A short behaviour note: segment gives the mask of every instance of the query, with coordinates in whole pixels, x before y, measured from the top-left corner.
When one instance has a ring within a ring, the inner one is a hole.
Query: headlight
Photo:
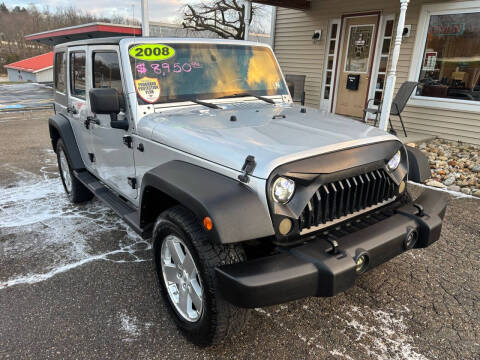
[[[390,171],[393,171],[398,168],[399,165],[401,160],[401,154],[399,150],[388,162],[387,166]]]
[[[275,201],[282,204],[286,204],[290,200],[293,195],[295,188],[295,184],[293,180],[283,177],[278,177],[274,182],[272,186],[272,196]]]

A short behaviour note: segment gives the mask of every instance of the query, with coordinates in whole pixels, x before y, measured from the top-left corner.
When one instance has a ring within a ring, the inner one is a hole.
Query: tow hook
[[[411,204],[418,210],[417,216],[422,217],[424,216],[424,209],[422,205],[420,204],[415,203]]]
[[[327,252],[333,255],[335,255],[339,253],[338,248],[339,245],[337,241],[333,239],[325,238],[324,240],[328,242],[331,246],[331,249],[328,249]]]

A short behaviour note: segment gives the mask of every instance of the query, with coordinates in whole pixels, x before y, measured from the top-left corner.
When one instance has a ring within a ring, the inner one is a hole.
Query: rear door
[[[68,81],[67,80],[68,95],[67,106],[65,110],[66,114],[69,118],[75,135],[80,152],[86,167],[92,171],[95,166],[95,158],[93,152],[93,144],[89,128],[84,124],[89,114],[89,108],[87,103],[88,85],[90,76],[87,70],[87,46],[80,46],[78,47],[72,47],[68,49],[67,57]]]
[[[133,147],[133,143],[129,143],[131,140],[131,133],[132,125],[128,131],[120,129],[115,129],[110,126],[111,119],[110,115],[102,115],[95,115],[98,122],[92,123],[90,125],[94,150],[96,161],[96,172],[98,177],[107,185],[123,195],[128,199],[133,201],[137,196],[137,191],[136,186]],[[127,97],[124,95],[123,86],[118,46],[108,46],[93,46],[89,47],[89,57],[91,61],[91,72],[92,76],[91,83],[92,88],[115,88],[123,99],[124,105]],[[127,115],[124,108],[118,115],[118,120],[125,119]]]

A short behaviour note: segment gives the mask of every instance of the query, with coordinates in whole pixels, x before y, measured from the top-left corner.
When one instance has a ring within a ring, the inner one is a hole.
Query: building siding
[[[7,69],[7,73],[8,75],[9,81],[24,82],[35,82],[36,78],[34,73],[27,72],[19,70],[11,69]]]
[[[36,73],[36,81],[39,82],[53,82],[53,66],[52,68],[46,69]]]
[[[49,68],[35,73],[20,70],[12,69],[7,69],[7,73],[8,75],[9,81],[26,82],[53,82],[53,68]],[[21,79],[20,77],[21,74]]]
[[[340,18],[344,14],[377,11],[398,16],[400,4],[399,0],[371,0],[367,1],[349,0],[311,0],[311,9],[303,11],[281,8],[277,8],[274,49],[281,67],[285,74],[306,75],[305,93],[306,105],[317,108],[320,106],[325,54],[329,19]],[[444,110],[415,106],[407,106],[402,115],[407,131],[427,133],[451,140],[459,140],[470,143],[480,144],[480,114],[461,111]],[[427,1],[417,0],[409,3],[405,23],[413,26],[411,36],[403,40],[397,69],[397,77],[396,90],[408,79],[420,10]],[[311,40],[313,30],[322,29],[322,37],[320,41],[315,42]],[[401,129],[400,124],[396,117],[391,117],[397,131]],[[428,3],[440,3],[446,1],[428,1]]]

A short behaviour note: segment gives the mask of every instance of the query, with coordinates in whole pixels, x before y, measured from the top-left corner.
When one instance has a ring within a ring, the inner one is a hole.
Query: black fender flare
[[[70,162],[71,170],[81,170],[85,168],[84,162],[81,157],[79,149],[74,135],[72,127],[69,121],[66,117],[62,115],[57,113],[49,119],[49,126],[50,136],[52,143],[53,150],[56,151],[56,143],[60,137],[63,141],[65,148],[66,154]]]
[[[430,168],[429,161],[426,155],[420,150],[416,148],[408,146],[404,146],[407,151],[409,170],[409,179],[415,182],[422,183],[426,180],[431,177],[431,173]]]
[[[224,244],[246,241],[274,235],[273,227],[268,208],[262,202],[254,191],[246,185],[234,179],[196,165],[182,161],[174,160],[161,165],[147,172],[142,179],[140,203],[140,219],[148,217],[144,212],[144,203],[148,194],[145,190],[152,187],[160,191],[192,211],[201,222],[207,216],[213,220],[213,228],[208,233],[213,241]]]

